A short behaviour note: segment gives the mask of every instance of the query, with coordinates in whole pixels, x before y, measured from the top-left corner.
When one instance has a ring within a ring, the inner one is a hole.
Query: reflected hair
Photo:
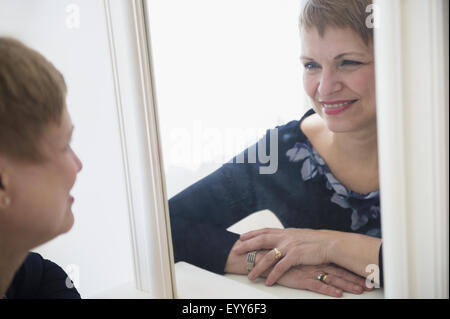
[[[366,26],[366,20],[371,11],[369,9],[373,2],[372,0],[303,0],[302,8],[299,20],[299,24],[300,30],[307,29],[316,28],[322,38],[327,27],[349,28],[357,34],[367,46],[373,42],[373,28]]]
[[[67,89],[63,75],[42,55],[16,39],[5,37],[0,37],[0,154],[16,159],[36,162],[44,159],[38,147],[40,139],[50,123],[61,124]]]

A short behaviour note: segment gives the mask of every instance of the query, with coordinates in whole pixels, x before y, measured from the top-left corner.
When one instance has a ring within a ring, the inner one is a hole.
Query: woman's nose
[[[336,73],[331,70],[324,70],[321,75],[320,82],[318,88],[319,95],[322,97],[327,97],[331,96],[335,93],[340,91],[342,89],[343,85]]]

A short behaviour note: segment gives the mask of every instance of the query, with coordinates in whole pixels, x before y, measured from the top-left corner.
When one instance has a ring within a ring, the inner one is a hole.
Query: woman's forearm
[[[326,231],[330,236],[330,243],[328,249],[328,261],[347,269],[360,276],[366,277],[373,271],[373,267],[367,268],[370,265],[378,266],[379,258],[379,253],[381,242],[380,238],[359,234],[334,231]]]

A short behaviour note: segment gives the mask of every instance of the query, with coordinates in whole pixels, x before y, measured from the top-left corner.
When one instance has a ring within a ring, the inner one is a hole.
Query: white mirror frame
[[[152,79],[152,65],[149,45],[150,41],[146,31],[144,4],[143,0],[104,0],[107,28],[115,87],[116,101],[126,182],[126,186],[130,216],[131,232],[136,279],[136,289],[149,293],[152,298],[174,298],[176,290],[172,255],[170,226],[168,218],[168,208],[164,178],[162,154],[159,143],[158,119]]]
[[[449,161],[448,144],[449,129],[448,124],[449,97],[448,92],[449,67],[448,62],[448,0],[374,0],[378,10],[379,25],[375,30],[375,43],[379,155],[384,267],[385,298],[449,298],[449,276],[448,248],[449,240],[448,165]]]
[[[375,0],[381,21],[375,32],[375,46],[377,81],[377,111],[379,130],[380,182],[382,215],[385,298],[448,298],[448,211],[448,2],[444,0]],[[176,298],[170,228],[164,178],[162,154],[159,143],[158,120],[152,78],[150,39],[146,31],[143,0],[105,0],[105,8],[108,19],[108,30],[113,66],[128,192],[137,289],[151,293],[154,298]]]

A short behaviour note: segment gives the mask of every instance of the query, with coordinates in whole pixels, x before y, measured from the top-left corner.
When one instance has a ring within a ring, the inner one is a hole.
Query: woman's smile
[[[334,115],[339,114],[348,109],[356,102],[359,100],[341,100],[339,101],[322,101],[321,103],[323,111],[326,115]]]

